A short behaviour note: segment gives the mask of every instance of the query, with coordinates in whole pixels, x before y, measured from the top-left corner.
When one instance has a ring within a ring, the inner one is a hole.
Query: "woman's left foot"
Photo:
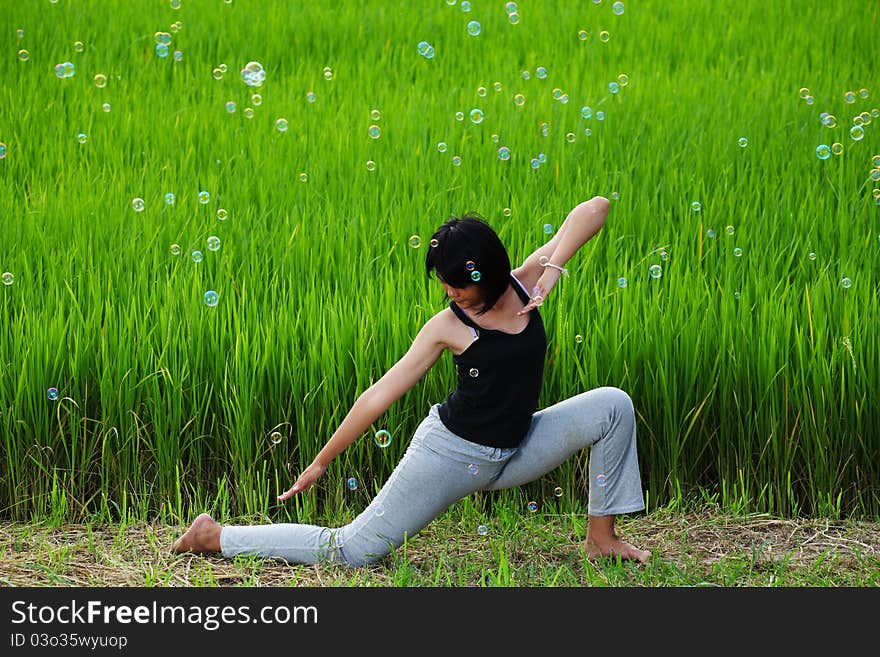
[[[627,542],[615,537],[606,541],[595,542],[588,538],[585,542],[584,548],[589,558],[614,557],[619,557],[624,560],[632,560],[644,564],[651,560],[652,556],[650,552],[639,549]]]

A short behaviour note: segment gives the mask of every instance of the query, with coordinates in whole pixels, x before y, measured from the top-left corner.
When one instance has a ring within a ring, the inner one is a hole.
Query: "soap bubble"
[[[215,291],[209,290],[204,293],[204,304],[210,307],[214,307],[218,304],[219,298],[219,294]]]
[[[467,26],[468,33],[472,36],[478,36],[481,32],[481,24],[477,21],[470,21]]]
[[[622,15],[625,10],[624,3],[619,1],[613,3],[612,8],[615,15]]]
[[[215,252],[219,250],[221,246],[221,241],[217,236],[213,236],[213,235],[208,237],[206,241],[208,249],[213,252]]]
[[[377,431],[374,435],[374,442],[378,447],[383,448],[387,447],[391,443],[392,437],[390,433],[386,430],[382,429]]]
[[[480,524],[477,529],[478,534],[484,536],[488,534],[488,529],[486,525]]]
[[[824,160],[829,158],[831,154],[831,150],[829,146],[825,144],[820,144],[816,149],[816,154],[819,159]]]
[[[143,199],[136,196],[132,201],[132,206],[135,211],[139,212],[143,211],[145,207],[145,203]]]
[[[203,190],[198,193],[198,200],[200,204],[205,204],[209,203],[210,199],[210,192]]]
[[[507,146],[503,146],[498,149],[498,158],[505,161],[510,159],[510,150]]]
[[[10,272],[4,272],[0,278],[5,286],[11,286],[14,282],[14,275]]]
[[[266,77],[266,72],[262,65],[256,61],[252,61],[247,63],[241,71],[241,77],[243,82],[247,85],[253,87],[261,87]]]
[[[662,267],[658,264],[652,264],[649,269],[649,273],[651,277],[657,279],[662,276]]]

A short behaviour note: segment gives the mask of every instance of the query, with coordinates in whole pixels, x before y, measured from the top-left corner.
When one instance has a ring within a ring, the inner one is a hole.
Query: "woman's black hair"
[[[482,217],[475,213],[469,213],[459,217],[452,217],[442,224],[431,237],[426,257],[426,271],[429,277],[433,271],[446,283],[455,288],[463,288],[475,285],[479,287],[484,302],[477,314],[483,314],[493,307],[509,285],[511,267],[507,251],[496,233]]]

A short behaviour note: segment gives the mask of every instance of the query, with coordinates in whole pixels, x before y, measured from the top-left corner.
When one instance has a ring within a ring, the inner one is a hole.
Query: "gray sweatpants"
[[[242,553],[280,559],[295,563],[315,563],[332,560],[356,567],[381,559],[417,533],[458,500],[478,490],[497,490],[519,486],[542,476],[585,447],[590,447],[589,515],[602,516],[630,513],[645,509],[637,457],[635,416],[631,398],[619,388],[604,387],[584,392],[535,413],[528,434],[517,448],[494,448],[471,442],[451,433],[440,420],[436,403],[416,430],[406,452],[378,494],[352,522],[339,528],[287,523],[246,526],[223,526],[220,538],[222,556],[229,558]]]

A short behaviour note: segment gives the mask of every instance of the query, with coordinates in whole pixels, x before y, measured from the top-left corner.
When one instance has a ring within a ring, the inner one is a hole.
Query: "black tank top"
[[[450,431],[469,441],[493,447],[515,447],[521,442],[530,428],[532,415],[536,411],[543,381],[543,370],[547,344],[544,326],[537,307],[529,312],[529,322],[524,330],[516,334],[482,328],[452,301],[449,305],[458,318],[478,336],[462,354],[453,356],[457,374],[457,387],[438,408],[440,419]],[[529,296],[517,279],[511,274],[511,284],[525,306],[529,302]]]

